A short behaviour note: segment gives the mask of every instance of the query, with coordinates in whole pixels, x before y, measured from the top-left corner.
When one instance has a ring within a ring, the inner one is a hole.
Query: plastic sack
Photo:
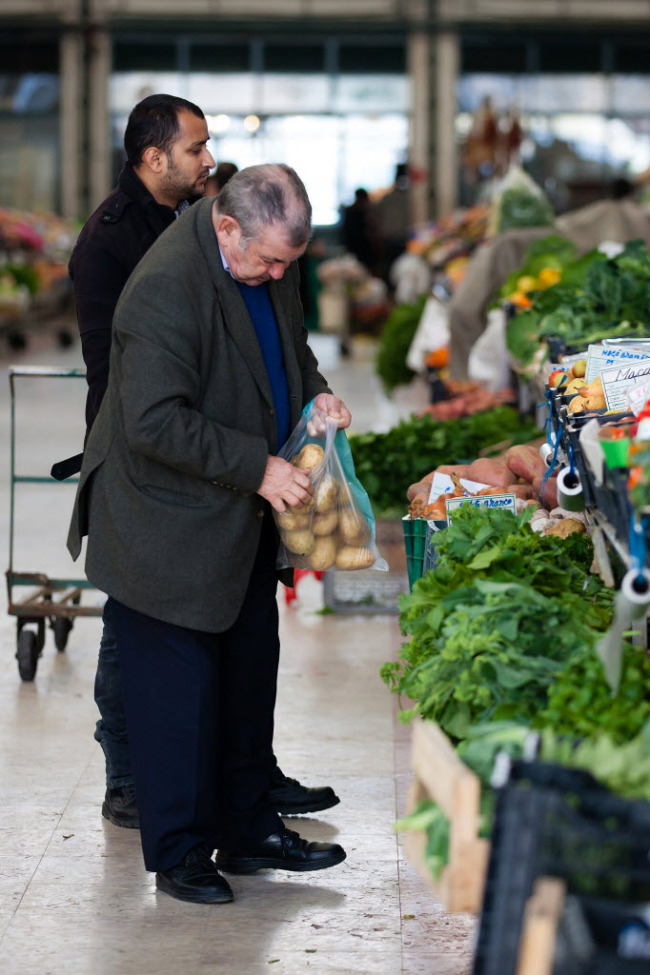
[[[429,296],[426,300],[416,331],[408,351],[406,362],[407,366],[414,372],[418,373],[423,371],[425,367],[425,360],[428,353],[448,346],[450,339],[450,333],[447,309],[439,299],[434,296]]]
[[[314,490],[310,505],[287,509],[285,513],[273,512],[281,538],[277,564],[279,569],[289,567],[322,571],[330,569],[349,570],[372,568],[387,571],[388,565],[378,552],[375,539],[375,521],[368,495],[356,476],[351,452],[345,433],[337,428],[336,422],[314,407],[312,401],[304,408],[301,419],[279,455],[301,469],[309,469]]]
[[[490,392],[498,392],[512,387],[512,379],[505,338],[507,325],[506,312],[501,308],[494,308],[487,313],[487,325],[470,350],[468,362],[468,378],[482,383]]]
[[[490,221],[491,234],[502,233],[511,229],[542,226],[552,226],[554,222],[554,214],[551,204],[541,189],[520,166],[512,166],[498,186],[492,206]]]

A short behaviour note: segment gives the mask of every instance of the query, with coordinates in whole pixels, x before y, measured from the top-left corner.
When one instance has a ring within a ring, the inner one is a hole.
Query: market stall
[[[518,308],[507,330],[512,362],[539,384],[547,412],[544,433],[535,440],[464,454],[464,464],[448,444],[426,474],[413,468],[404,528],[411,592],[400,598],[400,625],[405,638],[398,660],[385,664],[383,678],[405,704],[404,720],[414,720],[411,804],[404,822],[408,853],[449,909],[476,913],[481,919],[472,975],[631,972],[646,970],[650,953],[646,908],[650,895],[650,663],[647,619],[650,608],[650,430],[650,343],[646,301],[650,279],[647,248],[636,242],[611,258],[598,252],[579,259],[567,251],[540,287],[541,266],[524,265],[503,294]]]
[[[71,344],[73,332],[68,323],[61,320],[71,307],[71,290],[67,269],[67,263],[77,235],[77,229],[71,222],[52,214],[36,213],[0,207],[0,336],[11,349],[23,349],[28,343],[31,335],[47,329],[54,329],[61,346]]]

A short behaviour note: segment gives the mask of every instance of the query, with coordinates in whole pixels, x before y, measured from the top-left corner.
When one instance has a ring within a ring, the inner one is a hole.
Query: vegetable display
[[[495,797],[490,784],[496,756],[500,751],[521,759],[532,736],[537,736],[538,759],[586,770],[623,798],[650,800],[650,655],[641,647],[625,644],[620,689],[613,696],[594,646],[612,621],[614,593],[589,571],[593,555],[589,538],[584,533],[563,538],[536,535],[528,529],[529,510],[518,516],[506,511],[477,509],[466,505],[457,510],[449,527],[433,536],[436,566],[414,585],[412,594],[400,597],[401,629],[407,638],[398,661],[383,665],[382,678],[395,691],[411,699],[413,707],[401,713],[404,721],[416,714],[437,721],[454,743],[459,756],[481,779],[480,836],[490,836]],[[401,830],[423,830],[426,836],[425,862],[436,879],[448,860],[450,823],[435,802],[427,800],[397,824]]]
[[[590,541],[582,533],[563,538],[534,534],[527,526],[530,514],[476,509],[468,505],[459,508],[450,527],[434,536],[437,566],[416,583],[411,594],[400,596],[401,628],[410,638],[401,651],[402,662],[386,664],[381,674],[391,687],[416,702],[412,712],[434,720],[456,741],[464,738],[470,725],[477,721],[513,719],[533,724],[538,713],[547,705],[552,686],[558,681],[569,662],[586,648],[592,649],[612,619],[612,592],[589,572],[592,556]]]
[[[508,324],[506,339],[508,349],[515,360],[522,366],[530,365],[540,351],[540,343],[553,337],[560,340],[566,347],[577,346],[584,348],[590,343],[606,338],[647,335],[650,328],[650,254],[643,241],[631,241],[616,258],[610,259],[596,250],[565,266],[560,283],[533,295],[532,307],[515,315]]]
[[[417,302],[397,305],[391,312],[382,328],[376,362],[376,370],[386,393],[390,393],[396,386],[409,383],[417,374],[407,366],[406,361],[410,346],[420,321],[426,298],[422,296]]]
[[[349,438],[357,474],[369,494],[376,514],[385,517],[403,516],[404,510],[404,493],[406,485],[425,476],[434,468],[444,464],[464,463],[476,457],[488,448],[493,447],[492,453],[499,453],[504,440],[510,443],[525,443],[539,436],[540,432],[532,420],[520,417],[516,410],[506,405],[485,412],[444,422],[438,422],[426,415],[405,420],[386,433],[367,433],[354,435]]]
[[[550,235],[533,243],[527,251],[521,266],[507,277],[499,292],[498,299],[522,308],[528,308],[532,305],[531,293],[545,290],[559,283],[562,279],[565,267],[576,259],[577,253],[573,243],[558,235]]]

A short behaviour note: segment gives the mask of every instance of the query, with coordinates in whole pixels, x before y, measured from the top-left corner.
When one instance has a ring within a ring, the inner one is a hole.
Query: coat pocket
[[[157,485],[151,484],[138,485],[138,490],[143,494],[156,500],[164,503],[184,507],[209,507],[213,505],[213,502],[203,497],[192,495]]]

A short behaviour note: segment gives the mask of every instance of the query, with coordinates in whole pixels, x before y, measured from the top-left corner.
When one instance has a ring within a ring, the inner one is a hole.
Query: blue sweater
[[[241,282],[236,282],[252,319],[264,360],[273,395],[277,433],[277,450],[281,448],[290,435],[290,412],[288,384],[281,342],[276,319],[267,283],[251,286]]]

